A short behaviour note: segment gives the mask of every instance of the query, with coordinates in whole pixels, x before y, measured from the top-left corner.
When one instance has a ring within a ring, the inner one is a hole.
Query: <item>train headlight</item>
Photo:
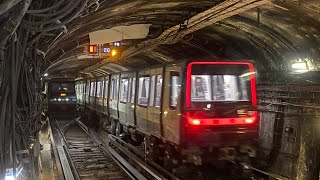
[[[245,122],[249,124],[253,123],[255,121],[252,119],[245,119]]]

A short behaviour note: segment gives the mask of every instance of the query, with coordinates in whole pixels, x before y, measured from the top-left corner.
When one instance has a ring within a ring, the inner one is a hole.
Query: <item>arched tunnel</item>
[[[45,115],[46,103],[43,95],[45,83],[51,79],[58,78],[83,80],[97,78],[128,71],[136,71],[187,60],[209,60],[213,62],[222,61],[247,61],[253,63],[255,70],[257,98],[257,110],[259,114],[259,135],[257,140],[258,158],[257,168],[287,179],[319,179],[320,161],[319,141],[320,75],[319,71],[320,53],[320,1],[316,0],[200,0],[196,1],[178,0],[128,0],[75,0],[71,1],[57,0],[48,1],[42,0],[3,0],[0,4],[0,75],[0,179],[6,179],[9,170],[17,174],[19,165],[23,164],[25,176],[31,179],[39,179],[38,160],[36,146]],[[88,51],[89,45],[95,45],[95,48],[114,47],[114,42],[119,42],[118,56],[114,57],[104,54],[100,49],[92,55]]]

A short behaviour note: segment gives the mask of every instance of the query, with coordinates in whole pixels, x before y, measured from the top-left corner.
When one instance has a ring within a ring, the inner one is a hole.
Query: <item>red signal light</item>
[[[97,45],[88,45],[88,54],[97,54]]]

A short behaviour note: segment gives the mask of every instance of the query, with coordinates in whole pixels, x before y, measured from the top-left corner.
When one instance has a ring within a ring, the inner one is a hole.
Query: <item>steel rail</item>
[[[85,125],[78,119],[74,120],[76,121],[80,128],[82,128],[85,133],[94,141],[98,144],[99,147],[108,155],[119,165],[121,169],[127,173],[132,179],[142,180],[146,180],[148,179],[144,176],[135,168],[119,154],[107,144],[106,144],[100,139],[99,139],[91,133],[89,132],[89,128]]]

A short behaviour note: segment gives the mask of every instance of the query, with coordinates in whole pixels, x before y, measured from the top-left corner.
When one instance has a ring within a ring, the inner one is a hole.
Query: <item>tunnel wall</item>
[[[319,179],[319,159],[318,155],[319,149],[318,121],[320,121],[319,114],[320,84],[315,77],[319,74],[314,72],[305,74],[290,74],[287,72],[274,72],[265,74],[260,77],[257,89],[258,94],[260,117],[260,137],[259,141],[260,157],[262,160],[260,164],[261,168],[267,171],[292,179]]]

